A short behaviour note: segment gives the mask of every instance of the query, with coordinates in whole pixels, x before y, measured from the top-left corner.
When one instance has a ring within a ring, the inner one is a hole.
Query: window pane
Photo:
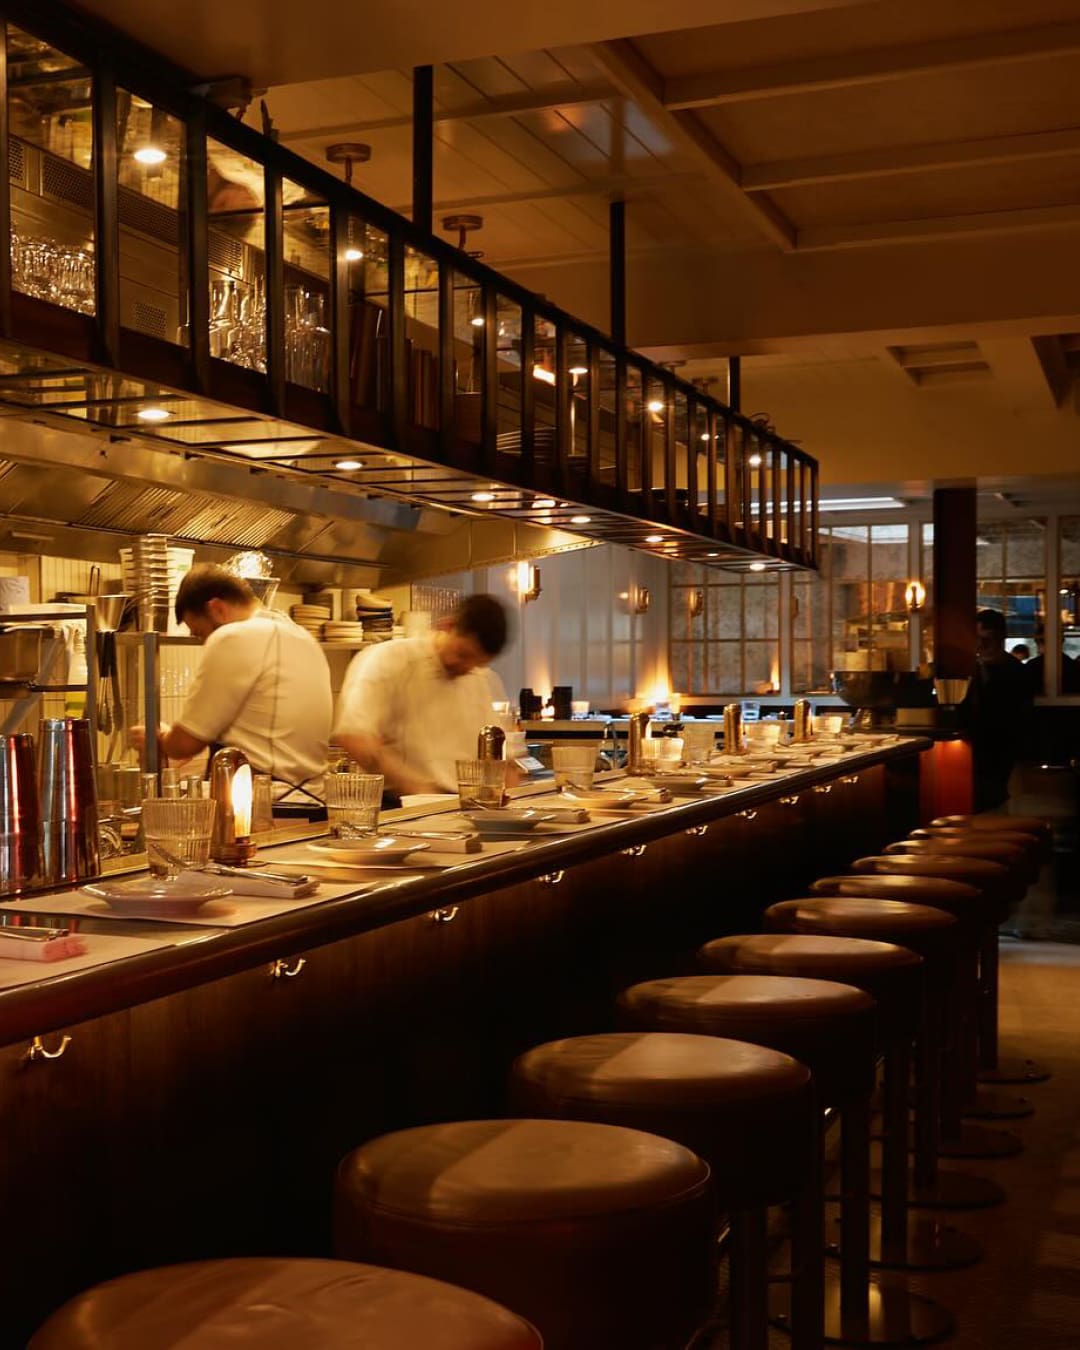
[[[347,229],[346,261],[348,265],[349,347],[350,400],[358,407],[379,411],[388,409],[388,358],[389,316],[388,238],[386,234],[356,217],[350,217]]]
[[[330,286],[331,264],[330,211],[327,203],[298,184],[283,180],[283,224],[286,380],[325,393],[329,387],[330,347]]]
[[[210,344],[212,356],[264,373],[266,369],[265,308],[265,190],[263,166],[216,141],[207,140],[210,286]]]
[[[435,259],[408,245],[405,250],[404,269],[405,286],[404,297],[408,383],[408,408],[410,421],[415,425],[436,430],[439,424],[439,266]]]

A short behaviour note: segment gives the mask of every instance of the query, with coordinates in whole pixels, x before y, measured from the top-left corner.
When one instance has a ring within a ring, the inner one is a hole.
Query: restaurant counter
[[[507,1067],[516,1053],[547,1038],[610,1028],[614,993],[635,980],[685,970],[697,944],[721,933],[753,929],[762,908],[916,825],[921,739],[891,738],[745,787],[683,799],[622,819],[530,836],[489,854],[465,854],[440,870],[373,872],[369,884],[330,882],[312,899],[285,906],[238,897],[218,922],[210,905],[187,924],[90,915],[78,892],[0,903],[0,922],[17,913],[31,922],[64,923],[88,937],[89,962],[3,974],[30,962],[0,961],[0,1086],[6,1147],[0,1170],[0,1200],[6,1220],[0,1244],[0,1291],[6,1310],[0,1347],[21,1345],[34,1323],[78,1288],[122,1271],[175,1260],[240,1253],[323,1254],[329,1250],[329,1197],[334,1165],[349,1148],[383,1131],[432,1120],[499,1115]],[[260,851],[260,860],[313,857],[296,841]],[[383,814],[385,828],[428,819],[431,807]],[[552,787],[528,786],[516,795],[541,808]]]

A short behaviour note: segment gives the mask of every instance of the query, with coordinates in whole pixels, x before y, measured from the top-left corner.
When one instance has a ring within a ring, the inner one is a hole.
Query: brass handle
[[[26,1054],[26,1059],[30,1062],[36,1062],[42,1060],[56,1060],[63,1056],[71,1043],[72,1039],[70,1035],[62,1034],[55,1050],[49,1051],[45,1046],[41,1036],[34,1036]]]
[[[707,833],[708,827],[707,823],[693,827],[689,827],[685,830],[685,834],[690,837],[702,837]]]
[[[832,784],[828,784],[824,785],[815,785],[812,790],[817,794],[826,795],[830,793],[832,789]]]
[[[549,886],[554,886],[560,884],[564,878],[565,873],[562,869],[551,873],[541,875],[538,879],[541,885]]]
[[[456,905],[451,907],[441,908],[429,912],[428,917],[430,921],[436,924],[447,924],[453,921],[457,916],[460,908]]]
[[[736,813],[739,817],[750,821],[755,819],[758,813],[756,809],[743,809]]]
[[[795,806],[799,800],[799,796],[797,795],[786,796],[779,798],[779,804],[785,806]]]
[[[840,782],[847,784],[857,784],[859,781],[859,774],[853,774],[841,777]]]
[[[622,849],[621,851],[623,855],[634,859],[639,858],[645,854],[647,848],[647,844],[641,844]]]
[[[306,958],[300,956],[290,963],[287,959],[277,959],[271,963],[270,972],[272,978],[276,980],[284,978],[296,978],[306,965]]]

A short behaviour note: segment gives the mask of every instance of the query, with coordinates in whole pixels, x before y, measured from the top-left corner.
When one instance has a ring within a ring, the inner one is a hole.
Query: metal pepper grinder
[[[813,710],[809,699],[801,698],[794,703],[794,719],[793,742],[805,742],[813,739]]]
[[[493,724],[483,726],[478,734],[477,749],[477,758],[481,760],[500,760],[504,758],[505,732],[500,726]]]
[[[648,712],[642,711],[630,714],[628,720],[628,747],[627,772],[631,775],[642,772],[644,765],[643,743],[649,726],[650,716]]]
[[[724,754],[743,754],[743,737],[741,704],[732,702],[725,705],[724,710]]]

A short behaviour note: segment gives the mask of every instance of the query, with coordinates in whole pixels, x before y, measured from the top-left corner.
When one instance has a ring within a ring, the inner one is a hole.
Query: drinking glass
[[[148,798],[142,802],[142,823],[149,869],[153,877],[168,878],[177,876],[181,871],[200,869],[209,861],[210,848],[216,804],[212,799]]]
[[[682,735],[686,757],[691,764],[708,764],[715,747],[716,725],[711,723],[697,724],[683,723]]]
[[[561,787],[571,787],[586,790],[592,787],[597,753],[597,746],[591,745],[557,745],[552,747],[552,762],[556,786]]]
[[[507,765],[505,760],[486,759],[482,760],[457,760],[456,768],[460,809],[496,809],[503,805],[505,790]]]
[[[253,793],[251,830],[253,834],[266,832],[272,830],[274,826],[272,811],[273,800],[271,775],[266,773],[254,773],[253,778]]]
[[[360,773],[330,773],[324,779],[327,810],[332,833],[343,839],[356,839],[374,835],[377,830],[384,785],[383,775]]]

